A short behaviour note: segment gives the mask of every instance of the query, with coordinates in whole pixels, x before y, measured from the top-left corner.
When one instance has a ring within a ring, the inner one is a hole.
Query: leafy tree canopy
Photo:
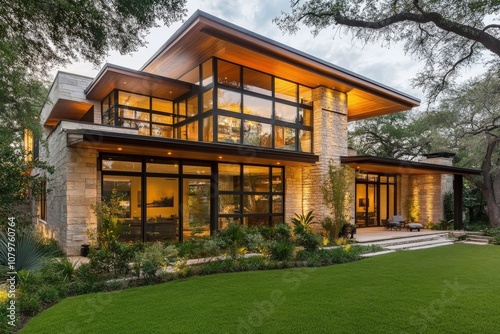
[[[63,65],[72,61],[81,60],[99,64],[110,50],[117,50],[123,54],[134,51],[145,44],[144,38],[149,29],[158,25],[161,20],[166,26],[183,18],[186,14],[186,0],[93,0],[84,1],[64,0],[26,0],[10,1],[0,0],[0,60],[2,64],[0,71],[0,120],[2,128],[13,131],[29,128],[38,135],[41,130],[38,124],[38,114],[45,100],[46,73],[56,65]]]
[[[28,0],[10,1],[0,0],[0,38],[1,44],[8,44],[16,51],[18,61],[27,68],[42,74],[46,69],[74,60],[85,60],[98,65],[110,50],[114,49],[124,54],[129,53],[144,45],[144,37],[151,28],[157,26],[160,20],[168,26],[186,16],[185,0],[87,0],[83,1],[67,0]]]
[[[442,97],[439,104],[435,106],[420,117],[419,121],[427,129],[426,134],[430,142],[433,151],[452,151],[456,153],[455,164],[459,166],[483,170],[482,176],[469,177],[469,181],[473,183],[482,193],[487,202],[487,210],[491,225],[499,226],[500,222],[500,97],[500,80],[498,76],[499,70],[491,67],[485,74],[470,80],[446,92]]]
[[[438,94],[451,85],[464,68],[482,61],[490,61],[499,62],[500,50],[500,25],[496,23],[500,10],[500,0],[384,0],[380,1],[362,0],[311,0],[307,1],[291,0],[291,13],[284,13],[275,20],[282,31],[294,33],[299,29],[299,21],[316,33],[325,28],[333,27],[353,33],[355,37],[367,42],[379,40],[388,45],[393,42],[404,42],[404,48],[406,52],[425,62],[425,66],[414,81],[415,85],[424,89],[432,103]]]
[[[430,152],[430,142],[426,134],[426,124],[420,121],[417,114],[409,112],[405,112],[376,117],[358,121],[353,123],[349,132],[349,145],[361,155],[368,155],[391,158],[412,160],[419,157],[424,153]]]

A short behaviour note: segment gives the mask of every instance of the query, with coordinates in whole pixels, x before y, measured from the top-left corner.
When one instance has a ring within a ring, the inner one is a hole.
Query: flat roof
[[[437,174],[475,175],[479,175],[483,172],[481,170],[458,167],[427,163],[378,157],[364,155],[366,156],[348,156],[341,157],[341,163],[348,165],[355,169],[369,172],[387,174],[414,175]]]
[[[176,80],[153,74],[134,70],[120,66],[107,63],[85,90],[87,99],[100,101],[109,94],[114,89],[118,89],[165,99],[173,100],[191,91],[194,85],[182,81]]]

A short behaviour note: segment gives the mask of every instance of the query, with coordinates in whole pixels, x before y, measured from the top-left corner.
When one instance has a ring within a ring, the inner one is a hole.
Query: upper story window
[[[215,92],[216,109],[213,113],[216,118],[215,140],[219,142],[239,144],[312,153],[312,89],[290,81],[222,60],[216,59],[214,63],[216,67],[216,82],[213,88]]]
[[[158,137],[173,138],[174,132],[175,115],[173,111],[173,101],[166,100],[138,94],[115,90],[102,101],[102,123],[106,125],[112,125],[137,129],[139,134]]]
[[[122,91],[114,91],[102,101],[102,124],[119,126],[137,129],[139,134],[153,136],[186,140],[256,146],[266,148],[312,153],[312,89],[294,82],[220,59],[211,58],[178,78],[198,86],[191,93],[173,101]]]

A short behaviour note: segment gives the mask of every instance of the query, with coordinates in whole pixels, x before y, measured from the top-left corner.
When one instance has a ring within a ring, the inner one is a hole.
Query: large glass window
[[[127,92],[119,91],[118,94],[118,104],[131,107],[135,107],[143,109],[150,109],[150,97],[148,96],[141,95]]]
[[[178,240],[179,229],[178,214],[179,207],[178,188],[178,178],[152,177],[147,177],[146,188],[146,210],[145,241],[174,241]]]
[[[150,136],[196,141],[226,143],[312,153],[312,89],[302,85],[223,60],[211,58],[185,74],[179,79],[201,86],[189,95],[174,101],[123,91],[114,91],[102,101],[102,124],[136,129],[138,134]]]
[[[205,117],[203,120],[203,126],[202,141],[207,142],[213,142],[213,117],[211,116],[209,117]]]
[[[173,101],[160,99],[138,94],[120,91],[114,91],[102,101],[102,107],[110,109],[103,109],[102,118],[102,123],[108,125],[115,125],[128,128],[137,129],[140,135],[173,138]],[[114,99],[115,93],[118,97],[118,105],[114,106]]]
[[[241,67],[238,65],[219,60],[217,64],[217,71],[218,83],[225,85],[239,88],[241,86],[240,75]]]
[[[218,142],[231,143],[240,143],[240,139],[241,119],[236,118],[232,117],[222,116],[218,116],[218,122],[217,127],[218,129],[217,134],[217,138]]]
[[[261,123],[261,122],[245,120],[243,126],[243,144],[248,145],[266,147],[271,147],[271,140],[272,128],[271,124]]]
[[[275,105],[275,119],[277,120],[281,120],[287,122],[295,123],[297,120],[297,111],[298,109],[296,105],[290,105],[276,102]]]
[[[218,91],[218,108],[223,110],[237,112],[241,112],[241,93],[219,88]]]
[[[246,90],[257,93],[269,96],[273,95],[272,94],[272,76],[247,68],[243,68],[243,88]]]
[[[142,231],[141,190],[141,176],[115,175],[103,175],[102,192],[104,202],[105,201],[110,201],[114,193],[119,204],[119,212],[116,218],[117,218],[121,228],[120,238],[119,239],[123,241],[130,241],[141,240]]]
[[[283,221],[284,185],[283,167],[260,166],[222,163],[199,163],[162,158],[101,155],[102,183],[102,196],[104,200],[109,200],[114,192],[121,208],[117,216],[122,231],[120,239],[124,241],[142,240],[147,241],[171,241],[187,239],[195,235],[209,235],[212,230],[225,227],[229,221],[246,224],[250,226],[261,225],[271,225]],[[216,206],[215,213],[211,209],[212,205]],[[212,214],[216,221],[211,223]],[[213,184],[214,180],[218,180],[218,184]]]
[[[183,178],[183,190],[184,188],[183,199],[184,203],[183,208],[183,221],[185,222],[183,232],[183,239],[186,240],[194,236],[206,236],[210,235],[210,179],[188,178]]]
[[[207,86],[213,83],[213,67],[212,62],[213,64],[213,59],[210,59],[203,63],[202,68],[202,84],[203,86]]]
[[[289,81],[278,78],[275,78],[275,97],[293,102],[297,102],[297,84],[294,83]]]
[[[272,101],[270,100],[256,97],[247,95],[243,95],[243,110],[244,114],[252,115],[267,118],[271,118],[272,112]]]
[[[283,221],[283,172],[282,168],[272,168],[265,166],[257,166],[229,164],[219,164],[219,194],[218,201],[219,223],[219,228],[223,228],[229,221],[241,222],[249,226],[268,225]]]
[[[203,112],[209,111],[213,109],[213,89],[211,89],[203,93]]]
[[[369,174],[358,172],[356,175],[356,199],[355,203],[356,215],[356,224],[361,227],[366,226],[379,226],[384,225],[385,220],[390,219],[396,214],[396,184],[395,177],[391,176],[386,176],[374,174]]]
[[[279,126],[275,126],[275,148],[279,149],[290,150],[294,151],[297,150],[296,145],[296,129],[294,128]]]

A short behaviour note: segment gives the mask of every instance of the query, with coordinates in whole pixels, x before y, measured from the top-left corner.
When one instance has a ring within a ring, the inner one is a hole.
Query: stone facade
[[[453,176],[448,174],[429,174],[427,175],[403,175],[401,178],[401,201],[402,207],[401,212],[406,218],[409,214],[422,223],[439,223],[443,218],[443,199],[446,192],[452,191],[453,187]],[[452,159],[445,157],[434,157],[432,158],[426,158],[420,162],[425,163],[443,165],[448,166],[452,166]]]
[[[313,144],[313,153],[319,156],[319,161],[312,166],[298,167],[287,167],[286,172],[287,189],[286,194],[285,220],[288,222],[296,213],[306,213],[312,209],[318,221],[331,214],[323,199],[321,188],[330,163],[340,167],[340,156],[347,156],[347,95],[343,93],[324,87],[319,87],[313,90],[313,129],[314,133]]]

